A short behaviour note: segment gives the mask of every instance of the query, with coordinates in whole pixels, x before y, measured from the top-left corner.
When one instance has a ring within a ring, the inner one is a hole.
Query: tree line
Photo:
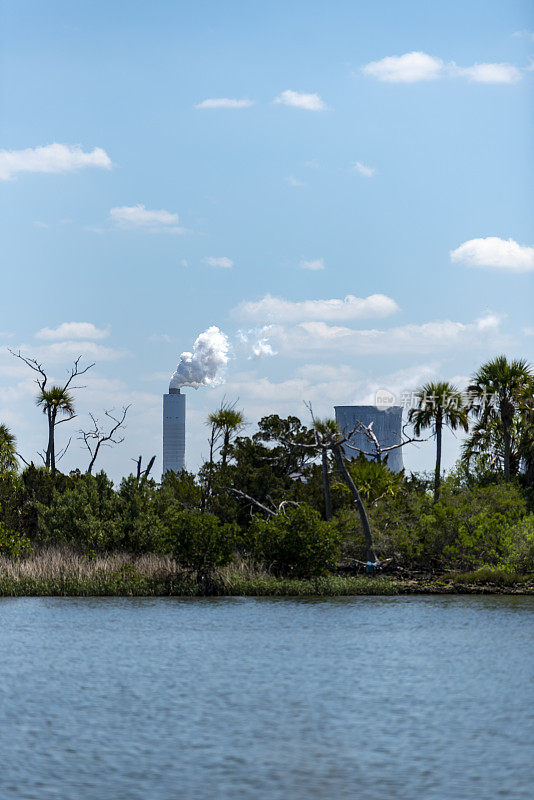
[[[106,412],[107,429],[92,415],[92,428],[78,433],[89,454],[85,471],[59,472],[54,433],[60,420],[73,420],[76,378],[89,370],[77,360],[63,385],[50,385],[42,365],[16,353],[37,374],[38,401],[47,421],[47,445],[42,452],[42,467],[29,462],[20,470],[15,437],[5,425],[0,425],[0,552],[15,557],[35,547],[68,546],[85,553],[117,551],[169,553],[201,577],[240,554],[280,574],[304,576],[380,563],[388,568],[432,570],[475,569],[483,565],[504,565],[517,570],[534,570],[534,374],[527,362],[500,356],[480,366],[464,393],[448,382],[430,382],[418,389],[399,448],[428,436],[435,441],[436,460],[432,476],[391,473],[387,464],[391,447],[383,449],[371,426],[356,425],[369,445],[363,450],[354,444],[354,431],[343,431],[330,419],[316,419],[310,405],[308,425],[293,415],[283,419],[274,413],[261,418],[253,435],[245,435],[245,416],[234,404],[225,403],[208,417],[209,457],[197,473],[168,473],[158,482],[151,475],[153,457],[144,468],[139,457],[136,471],[115,487],[103,472],[93,474],[101,447],[120,442],[128,408],[119,413]],[[451,474],[442,477],[441,445],[444,428],[465,432],[460,461]]]

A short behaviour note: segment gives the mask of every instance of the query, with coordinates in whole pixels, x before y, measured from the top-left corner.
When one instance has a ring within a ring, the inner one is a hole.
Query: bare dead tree
[[[359,514],[363,530],[366,548],[366,558],[368,562],[376,562],[372,533],[365,507],[357,488],[345,464],[343,446],[349,438],[340,432],[335,422],[331,421],[321,422],[315,419],[311,403],[305,403],[312,418],[315,435],[315,448],[332,452],[335,462],[343,480],[350,492]],[[352,430],[350,435],[355,434]]]
[[[142,466],[142,457],[141,455],[136,459],[132,459],[136,465],[136,476],[137,482],[139,486],[143,485],[147,480],[154,464],[156,458],[155,454],[148,462],[147,466],[143,471]]]
[[[121,415],[114,416],[113,410],[106,410],[105,415],[111,422],[111,427],[106,431],[101,425],[98,419],[91,412],[89,415],[94,426],[89,431],[79,430],[78,439],[84,443],[88,450],[90,455],[90,460],[85,474],[91,474],[101,447],[109,447],[115,444],[119,444],[124,441],[124,437],[119,437],[117,433],[124,425],[127,413],[131,405],[123,406]]]
[[[382,446],[373,430],[374,421],[367,426],[360,421],[356,421],[355,425],[347,436],[346,440],[344,443],[344,448],[353,450],[369,458],[373,459],[378,463],[387,463],[387,459],[390,452],[403,447],[408,444],[428,441],[429,437],[425,438],[410,437],[405,434],[405,430],[409,423],[405,423],[402,428],[401,439],[399,443],[385,447]],[[362,432],[371,444],[371,451],[364,450],[354,445],[351,440],[356,432]]]
[[[56,464],[60,457],[65,456],[66,448],[63,449],[61,456],[56,456],[55,445],[55,430],[58,425],[64,422],[70,421],[76,417],[73,400],[71,392],[84,387],[72,384],[75,378],[87,372],[96,364],[92,363],[81,369],[80,363],[82,356],[75,359],[66,381],[62,384],[48,386],[49,378],[42,363],[36,359],[22,355],[20,351],[16,352],[9,349],[10,354],[22,361],[36,373],[35,381],[39,389],[37,403],[42,409],[47,418],[48,428],[48,442],[44,456],[40,454],[43,459],[46,468],[51,470],[53,475],[56,470]]]

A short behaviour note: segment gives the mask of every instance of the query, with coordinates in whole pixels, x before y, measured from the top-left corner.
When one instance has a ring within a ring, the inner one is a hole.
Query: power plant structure
[[[335,406],[335,418],[340,428],[346,436],[350,436],[350,440],[354,447],[363,451],[367,458],[372,458],[374,451],[373,443],[362,430],[356,429],[359,422],[367,427],[373,422],[372,429],[381,447],[385,448],[400,444],[402,440],[402,420],[403,410],[401,406],[392,406],[383,410],[371,405]],[[384,454],[383,461],[387,457],[387,465],[392,472],[400,472],[403,468],[402,448],[398,447],[388,453]],[[359,452],[344,445],[345,454],[347,458],[354,459],[358,457]]]
[[[180,388],[175,388],[171,385],[167,394],[163,394],[163,474],[169,471],[180,472],[185,468],[185,436],[186,402],[185,395],[181,393]]]

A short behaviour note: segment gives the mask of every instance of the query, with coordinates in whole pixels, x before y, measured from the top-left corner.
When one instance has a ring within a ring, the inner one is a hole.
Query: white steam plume
[[[176,371],[172,374],[169,389],[178,389],[183,386],[190,386],[196,389],[202,386],[210,386],[219,384],[223,379],[220,373],[224,368],[228,361],[229,342],[227,337],[217,326],[212,326],[198,336],[193,346],[193,352],[182,352]]]

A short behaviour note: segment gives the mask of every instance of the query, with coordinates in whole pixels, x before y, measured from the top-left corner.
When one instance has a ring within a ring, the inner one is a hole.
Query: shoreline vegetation
[[[274,575],[264,568],[246,560],[239,559],[201,579],[189,570],[181,568],[172,557],[153,554],[136,555],[121,554],[81,555],[72,550],[50,547],[16,560],[0,557],[0,597],[201,597],[227,596],[280,597],[385,596],[419,594],[479,594],[534,595],[534,574],[519,574],[512,570],[484,567],[471,572],[449,572],[439,575],[420,573],[387,573],[369,577],[362,574],[332,574],[308,578],[291,578]]]
[[[344,430],[332,419],[317,419],[309,403],[310,427],[294,416],[267,415],[259,420],[254,433],[245,436],[245,414],[226,401],[208,417],[209,457],[196,473],[167,471],[158,481],[151,474],[156,457],[134,459],[138,469],[116,484],[94,465],[102,447],[119,443],[128,408],[106,414],[106,428],[92,415],[93,428],[79,433],[91,457],[87,469],[60,473],[55,427],[75,417],[74,399],[68,391],[72,379],[88,370],[76,359],[64,386],[50,386],[42,364],[16,353],[39,377],[38,403],[47,418],[48,444],[42,455],[43,467],[30,463],[20,470],[16,438],[6,425],[0,425],[0,596],[330,596],[426,593],[534,593],[534,370],[524,361],[499,356],[478,368],[464,394],[445,380],[426,384],[419,389],[398,443],[384,448],[369,425],[357,421],[353,431]],[[427,435],[435,441],[435,467],[432,475],[391,471],[387,457],[398,448],[408,447]],[[465,433],[460,461],[447,475],[441,469],[441,435],[446,428]]]

